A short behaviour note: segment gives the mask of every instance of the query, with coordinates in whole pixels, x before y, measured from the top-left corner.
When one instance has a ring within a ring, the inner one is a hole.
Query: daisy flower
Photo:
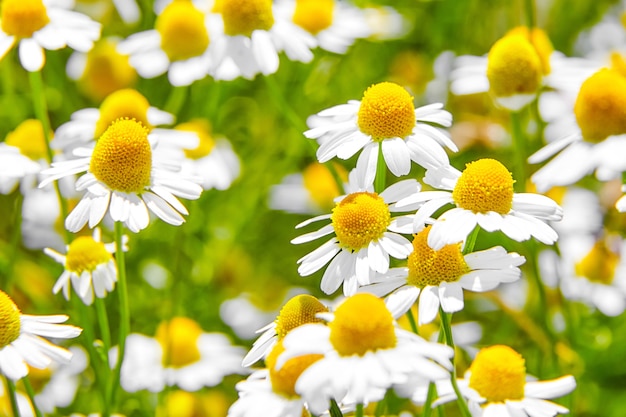
[[[76,190],[88,190],[76,207],[65,220],[65,226],[69,231],[76,232],[81,230],[87,223],[91,229],[101,222],[108,212],[113,220],[123,222],[132,232],[137,232],[147,227],[150,220],[148,209],[169,224],[179,225],[184,222],[183,215],[189,213],[176,197],[195,199],[200,196],[202,189],[198,184],[168,169],[171,165],[157,159],[153,153],[153,145],[149,139],[148,130],[142,123],[132,119],[118,119],[105,130],[93,149],[80,148],[76,150],[82,158],[56,163],[43,174],[48,176],[40,185],[40,187],[60,178],[87,171],[77,181]]]
[[[380,146],[387,167],[396,176],[407,175],[411,168],[411,160],[428,169],[450,164],[443,146],[455,151],[457,147],[440,127],[450,127],[452,120],[450,113],[442,109],[442,104],[437,103],[418,108],[414,107],[413,98],[404,88],[395,83],[383,82],[369,87],[365,92],[361,101],[351,100],[346,104],[338,105],[322,111],[309,121],[311,129],[303,133],[306,137],[318,140],[317,160],[323,163],[335,158],[348,159],[362,149],[357,161],[358,184],[362,186],[373,182],[375,176]]]
[[[512,239],[519,241],[526,241],[532,236],[544,244],[553,244],[559,236],[545,221],[555,221],[562,218],[562,208],[547,196],[531,193],[514,193],[512,175],[504,165],[497,160],[486,158],[466,164],[466,168],[462,173],[451,166],[427,171],[424,181],[431,186],[450,191],[428,191],[417,194],[399,201],[396,205],[399,209],[422,204],[414,216],[414,226],[417,230],[424,224],[431,221],[431,215],[448,204],[452,204],[456,207],[444,212],[433,224],[427,240],[429,246],[438,251],[446,245],[465,241],[470,232],[477,226],[489,232],[499,230]]]
[[[85,305],[92,305],[94,294],[99,298],[105,298],[108,292],[113,291],[118,276],[116,264],[113,255],[116,250],[115,243],[105,244],[101,242],[101,232],[99,228],[95,228],[92,236],[78,236],[67,246],[65,255],[50,248],[45,248],[44,252],[66,268],[53,287],[53,293],[57,294],[61,289],[67,301],[69,299],[71,285]],[[123,241],[127,242],[127,236]],[[126,246],[122,250],[127,251]]]
[[[516,253],[508,253],[500,246],[463,255],[462,243],[448,244],[438,250],[431,249],[427,242],[432,226],[428,225],[414,236],[412,253],[408,256],[407,267],[389,269],[388,273],[375,278],[372,285],[361,287],[361,290],[383,296],[391,292],[386,301],[388,308],[396,315],[401,315],[419,299],[419,325],[429,323],[435,319],[439,311],[439,306],[445,313],[453,313],[462,310],[464,306],[463,290],[481,292],[493,290],[501,283],[515,282],[522,275],[519,267],[526,259]]]
[[[35,316],[22,314],[11,298],[4,292],[0,290],[0,315],[3,319],[2,333],[0,335],[0,372],[8,378],[15,381],[25,377],[28,373],[28,366],[40,369],[48,367],[52,361],[64,363],[69,363],[72,356],[71,352],[47,341],[42,337],[48,337],[56,339],[65,339],[77,337],[83,331],[75,326],[59,324],[67,320],[69,316],[61,315]]]
[[[297,225],[297,229],[318,221],[330,220],[331,222],[320,229],[297,237],[290,242],[298,245],[329,235],[335,235],[321,246],[298,260],[298,273],[303,276],[311,275],[329,263],[321,281],[321,289],[327,294],[333,293],[343,284],[344,295],[354,294],[358,286],[369,284],[375,273],[386,273],[389,267],[389,256],[399,259],[405,259],[413,249],[409,240],[394,231],[404,231],[397,221],[403,217],[391,218],[391,212],[398,211],[393,203],[418,193],[421,185],[415,180],[404,180],[390,186],[380,194],[368,191],[353,192],[340,198],[331,213],[314,217]]]
[[[409,376],[419,375],[428,380],[446,379],[453,365],[449,362],[454,352],[450,347],[426,341],[416,334],[400,329],[383,301],[371,294],[361,293],[347,298],[331,313],[318,314],[329,324],[306,324],[292,330],[283,341],[285,351],[278,357],[275,369],[280,371],[289,359],[312,354],[324,355],[303,371],[295,384],[295,392],[305,400],[313,414],[318,415],[327,410],[331,399],[344,404],[367,404],[371,402],[382,400],[387,390],[408,380]]]
[[[474,417],[516,417],[521,415],[531,417],[550,417],[570,412],[567,408],[547,400],[568,394],[577,386],[573,375],[545,381],[528,380],[526,373],[525,360],[518,352],[505,345],[494,345],[480,350],[463,379],[457,380],[459,389],[468,402],[469,407]],[[436,402],[441,403],[454,400],[456,396],[450,388],[449,395],[444,395]]]
[[[68,2],[60,0],[3,0],[0,14],[0,58],[1,60],[14,45],[18,44],[20,64],[29,72],[40,71],[45,63],[44,49],[55,50],[68,46],[79,51],[86,52],[92,48],[94,41],[100,38],[101,24],[78,12],[67,10]]]

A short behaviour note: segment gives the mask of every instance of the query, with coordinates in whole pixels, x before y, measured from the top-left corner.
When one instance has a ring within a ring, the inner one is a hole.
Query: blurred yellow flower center
[[[191,319],[183,317],[175,317],[168,321],[163,322],[157,327],[156,338],[163,350],[163,365],[178,368],[183,367],[196,362],[202,357],[198,347],[198,341],[201,334],[202,330],[198,323]]]
[[[333,23],[333,15],[335,4],[335,0],[296,0],[296,5],[292,21],[314,35],[327,28]]]
[[[20,311],[11,298],[4,292],[0,290],[0,349],[5,347],[17,339],[20,335],[21,323]]]
[[[105,245],[101,242],[96,241],[90,236],[79,236],[70,243],[66,256],[65,269],[78,275],[85,271],[94,271],[98,265],[105,264],[113,260],[112,255],[106,250]]]
[[[334,199],[341,194],[336,181],[328,168],[322,164],[316,162],[309,165],[303,170],[303,179],[304,187],[308,190],[311,197],[318,206],[323,209],[331,209],[334,205]],[[347,174],[344,168],[339,165],[334,165],[337,172],[342,180],[347,179]]]
[[[274,347],[267,357],[266,362],[273,391],[278,394],[290,399],[294,399],[299,397],[295,390],[295,385],[298,378],[309,366],[324,357],[320,354],[309,354],[296,357],[290,359],[284,363],[280,370],[275,369],[277,359],[281,353],[285,350],[281,340]]]
[[[363,355],[368,352],[380,349],[390,349],[396,346],[397,340],[395,332],[394,321],[392,314],[387,308],[383,300],[371,294],[365,293],[357,293],[344,301],[335,311],[334,318],[329,324],[330,330],[330,340],[336,351],[342,356]]]
[[[112,124],[103,134],[97,142],[92,155],[90,165],[90,170],[97,179],[107,185],[110,189],[130,193],[140,193],[150,184],[152,163],[152,150],[147,137],[149,132],[141,123],[131,119],[119,119]]]
[[[274,25],[274,18],[272,8],[272,0],[222,0],[220,6],[224,24],[224,30],[226,34],[232,36],[241,35],[250,37],[253,31],[258,30],[268,31]]]
[[[363,192],[358,192],[347,195],[334,209],[331,218],[335,232],[341,246],[350,250],[355,251],[368,246],[370,242],[377,240],[382,237],[390,223],[391,219],[389,208],[382,197],[375,193]]]
[[[205,15],[193,5],[192,1],[174,1],[167,6],[157,18],[155,25],[156,30],[161,34],[161,47],[171,61],[185,60],[194,57],[202,55],[207,49],[210,41],[208,32],[205,23]]]
[[[511,174],[504,165],[498,161],[493,159],[485,158],[467,164],[465,169],[458,180],[452,194],[453,199],[458,207],[478,213],[486,213],[492,211],[501,214],[507,214],[511,211],[514,191],[513,188],[514,181]]]
[[[521,35],[528,39],[528,40],[534,48],[541,62],[543,76],[551,72],[550,58],[554,50],[551,42],[545,31],[537,27],[530,29],[525,26],[520,26],[510,30],[506,35]]]
[[[489,402],[503,402],[506,400],[518,400],[524,398],[525,375],[526,377],[525,361],[522,356],[510,347],[502,345],[495,345],[480,350],[473,362],[471,366],[471,374],[469,383],[469,387],[474,389]]]
[[[40,121],[36,119],[28,119],[23,122],[13,131],[7,134],[5,141],[6,144],[17,147],[20,151],[20,153],[35,161],[47,158],[47,149],[44,134],[43,127]]]
[[[413,245],[413,251],[408,258],[408,263],[409,275],[407,281],[410,284],[419,287],[423,287],[428,285],[437,286],[443,282],[452,282],[456,281],[463,275],[471,270],[465,261],[462,252],[460,243],[446,245],[440,250],[434,250],[428,245],[427,240],[431,227],[430,225],[414,236]]]
[[[593,282],[609,285],[612,283],[615,275],[616,268],[620,260],[620,256],[609,248],[604,240],[598,240],[587,255],[575,264],[575,272],[578,276],[585,277]]]
[[[115,43],[105,39],[102,39],[94,45],[94,48],[87,53],[87,56],[85,69],[79,81],[82,91],[97,102],[99,102],[115,91],[132,85],[137,80],[137,74],[133,67],[129,64],[129,57],[121,54],[117,52]]]
[[[196,397],[190,392],[179,390],[168,393],[164,407],[166,411],[165,415],[169,417],[194,417],[198,415],[197,410],[198,406]],[[157,411],[156,415],[160,415]]]
[[[371,86],[366,90],[360,104],[357,123],[361,131],[378,141],[388,138],[398,137],[403,138],[411,134],[416,122],[413,98],[404,88],[397,84],[388,82],[383,82]]]
[[[626,77],[622,76],[618,71],[610,69],[601,69],[582,83],[574,108],[577,122],[581,130],[584,139],[593,142],[599,142],[613,135],[620,135],[626,133]]]
[[[211,135],[210,127],[207,121],[203,119],[198,119],[177,125],[175,129],[183,131],[193,132],[197,134],[199,138],[199,145],[194,149],[184,149],[185,154],[188,158],[197,160],[210,154],[216,144]]]
[[[133,89],[123,89],[114,92],[108,96],[100,105],[100,117],[96,124],[95,137],[99,138],[117,119],[124,118],[134,119],[150,129],[152,128],[148,120],[147,112],[150,107],[148,100],[140,93]]]
[[[33,33],[45,27],[50,21],[47,14],[47,10],[42,0],[2,0],[1,9],[1,23],[2,29],[6,34],[15,36],[19,38],[26,38],[31,37]]]
[[[52,369],[49,367],[42,369],[36,368],[28,365],[28,377],[31,384],[35,392],[40,392],[47,384],[50,380],[52,376]]]
[[[316,314],[322,312],[328,312],[327,307],[322,304],[318,299],[310,295],[302,294],[291,298],[282,308],[276,320],[276,325],[275,330],[279,339],[283,338],[293,329],[307,323],[320,323],[324,321],[316,317]]]

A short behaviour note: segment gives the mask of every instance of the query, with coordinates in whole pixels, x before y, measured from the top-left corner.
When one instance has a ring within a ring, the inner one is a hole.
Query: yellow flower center
[[[93,49],[88,52],[87,56],[85,69],[79,81],[80,85],[82,91],[97,102],[101,101],[110,94],[116,91],[129,86],[133,84],[137,78],[137,74],[133,67],[129,64],[129,56],[121,54],[117,52],[115,43],[104,39],[95,44]]]
[[[335,311],[334,318],[329,324],[330,330],[330,340],[336,351],[342,356],[363,355],[367,352],[382,349],[390,349],[396,346],[397,339],[396,337],[393,316],[386,306],[383,300],[371,294],[365,293],[357,293],[344,301]]]
[[[518,400],[524,397],[525,376],[526,374],[524,358],[518,353],[510,347],[502,345],[495,345],[480,350],[473,362],[471,366],[471,374],[469,383],[469,387],[474,389],[489,402],[503,402],[506,400]]]
[[[133,89],[124,89],[113,92],[100,104],[100,117],[96,124],[95,137],[99,138],[117,119],[124,118],[134,119],[140,122],[150,130],[152,127],[148,120],[147,115],[150,105],[147,99],[140,93]]]
[[[203,331],[198,323],[191,319],[183,317],[175,317],[168,321],[163,322],[157,327],[156,338],[162,347],[163,351],[163,365],[178,368],[183,367],[196,362],[202,357],[198,347],[198,340]]]
[[[274,19],[271,0],[221,0],[220,6],[224,24],[224,30],[226,34],[231,36],[242,35],[250,37],[254,30],[263,30],[267,31],[273,27]]]
[[[49,367],[41,369],[30,366],[28,366],[28,378],[35,392],[40,392],[48,383],[51,379],[52,375],[52,369]]]
[[[357,123],[361,131],[378,141],[388,138],[398,137],[403,138],[411,134],[416,122],[413,98],[404,88],[397,84],[389,82],[383,82],[371,86],[366,90],[360,104]]]
[[[327,28],[333,23],[333,15],[335,4],[335,0],[296,0],[296,5],[293,17],[293,22],[314,35]]]
[[[626,133],[626,77],[622,76],[618,71],[610,69],[601,69],[582,83],[574,108],[577,122],[581,130],[584,139],[593,142],[599,142],[612,135],[620,135]]]
[[[486,213],[491,211],[503,214],[509,213],[512,207],[512,203],[514,191],[513,188],[514,181],[511,174],[503,164],[496,160],[487,158],[471,162],[467,164],[465,169],[458,180],[454,188],[452,195],[453,199],[458,207],[478,213]]]
[[[11,298],[4,292],[0,290],[0,350],[14,341],[19,337],[21,328],[21,318],[20,311]]]
[[[50,22],[45,5],[43,4],[42,0],[2,0],[1,21],[1,25],[2,29],[6,34],[15,36],[19,38],[25,38],[32,37],[33,33],[43,28]]]
[[[409,255],[408,260],[409,275],[407,281],[410,284],[419,287],[423,287],[428,285],[437,286],[443,282],[452,282],[456,281],[470,270],[463,256],[460,243],[450,244],[445,246],[439,250],[434,250],[428,245],[427,240],[431,227],[430,225],[414,236],[413,245],[413,252]]]
[[[382,197],[375,193],[363,192],[359,192],[350,194],[337,204],[333,211],[331,218],[335,232],[341,246],[350,250],[355,251],[368,246],[370,242],[377,240],[382,237],[390,223],[391,219],[389,208]]]
[[[297,380],[306,369],[315,362],[323,358],[322,354],[309,354],[296,357],[290,359],[284,363],[280,370],[275,369],[276,362],[279,355],[285,351],[282,341],[279,341],[268,355],[266,359],[266,364],[269,371],[269,375],[273,391],[278,394],[291,399],[300,397],[295,391],[295,385]]]
[[[96,241],[90,236],[79,236],[70,243],[66,256],[65,269],[78,275],[85,271],[94,271],[98,265],[107,263],[113,259],[112,255],[106,250],[105,245],[101,242]]]
[[[166,398],[165,405],[164,407],[166,411],[165,415],[169,417],[193,417],[197,416],[198,406],[196,397],[190,392],[179,390],[175,391],[169,392]],[[159,416],[159,413],[155,414]]]
[[[551,72],[550,57],[554,50],[551,42],[545,31],[537,27],[533,27],[530,31],[527,26],[520,26],[510,30],[506,35],[521,35],[527,38],[534,48],[541,61],[543,75],[547,75]]]
[[[307,166],[303,172],[303,177],[304,187],[308,190],[311,197],[316,204],[321,208],[325,210],[330,209],[334,206],[334,199],[341,194],[336,181],[328,168],[322,164],[316,162]],[[346,169],[339,165],[334,166],[340,178],[344,181],[347,177]]]
[[[20,153],[35,161],[47,158],[47,149],[44,134],[43,127],[40,121],[36,119],[27,119],[20,124],[15,130],[7,134],[5,141],[6,144],[17,147],[20,151]]]
[[[209,123],[204,119],[198,119],[177,125],[175,129],[183,131],[193,132],[197,134],[199,138],[199,145],[194,149],[185,149],[184,151],[186,156],[191,159],[197,160],[209,155],[215,146],[215,142],[212,137]]]
[[[208,32],[205,23],[205,15],[193,5],[192,1],[174,1],[167,6],[157,18],[155,25],[156,30],[161,34],[161,47],[171,61],[185,60],[194,57],[202,55],[207,49],[210,41]]]
[[[279,339],[283,338],[293,329],[307,323],[320,323],[324,321],[316,317],[316,314],[322,312],[328,312],[327,307],[322,304],[316,297],[305,294],[292,297],[282,308],[276,320],[276,326],[275,330]]]
[[[614,252],[609,248],[604,240],[598,240],[587,255],[575,264],[575,273],[579,276],[585,277],[593,282],[609,285],[612,283],[615,275],[616,268],[620,260],[620,256]]]
[[[118,119],[106,130],[97,142],[91,158],[90,170],[97,179],[107,185],[110,189],[125,192],[141,193],[150,183],[152,163],[152,151],[147,137],[149,132],[141,123],[131,119]]]

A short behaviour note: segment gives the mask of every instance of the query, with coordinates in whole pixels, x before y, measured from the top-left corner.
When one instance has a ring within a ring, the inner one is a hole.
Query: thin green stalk
[[[468,236],[466,240],[465,245],[463,250],[463,254],[468,254],[472,252],[474,250],[478,234],[481,228],[477,225]]]
[[[519,192],[525,192],[527,177],[527,165],[526,167],[527,155],[526,138],[523,131],[522,124],[522,113],[520,111],[510,113],[512,133],[513,149],[516,170],[515,177],[515,183]]]
[[[527,25],[529,29],[531,29],[536,26],[535,11],[535,0],[525,0],[525,9],[527,21]]]
[[[330,407],[329,411],[331,417],[343,417],[343,414],[340,409],[335,399],[331,399],[330,402]]]
[[[111,344],[110,328],[105,304],[103,299],[95,297],[95,301],[96,313],[100,329],[101,337],[102,342],[104,351],[107,352],[110,350]],[[109,367],[108,353],[105,357],[105,362],[108,370]]]
[[[412,330],[415,334],[419,335],[419,332],[417,324],[415,318],[411,309],[409,309],[406,314],[410,324]]]
[[[457,403],[461,412],[464,417],[472,417],[467,404],[458,386],[457,382],[456,367],[453,365],[452,373],[451,378],[451,382],[454,390],[457,397]],[[446,313],[443,310],[440,305],[440,311],[439,311],[441,322],[441,329],[445,336],[446,344],[454,350],[455,348],[452,333],[451,325],[450,320],[450,316]]]
[[[363,417],[364,415],[364,407],[362,403],[358,403],[360,404],[357,404],[355,413],[355,417]]]
[[[386,184],[386,178],[387,172],[383,154],[382,149],[382,142],[379,142],[377,162],[375,181],[374,187],[376,192],[380,194],[385,188]]]
[[[23,383],[28,396],[30,400],[32,406],[35,413],[36,417],[43,417],[43,415],[37,406],[35,400],[35,395],[34,390],[32,386],[28,377],[29,376],[27,376],[22,379]]]
[[[434,382],[430,382],[429,385],[425,405],[424,403],[422,417],[430,417],[433,410],[432,405],[433,402],[437,394],[436,390],[436,386]]]
[[[164,110],[174,115],[178,115],[184,104],[187,97],[188,87],[186,86],[179,86],[177,87],[172,87],[170,94],[164,106]]]
[[[20,413],[17,401],[17,394],[15,386],[15,384],[10,378],[6,378],[7,384],[8,394],[10,401],[14,417],[21,417],[21,413]]]

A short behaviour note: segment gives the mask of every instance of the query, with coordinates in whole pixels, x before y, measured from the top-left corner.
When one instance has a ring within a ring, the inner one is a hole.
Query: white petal
[[[438,291],[442,309],[447,313],[453,313],[462,310],[464,306],[463,291],[462,287],[457,283],[451,283],[443,282],[439,285],[439,289]]]
[[[411,166],[411,160],[409,151],[404,140],[400,138],[384,139],[381,144],[382,146],[382,153],[388,168],[396,177],[406,175],[409,173]]]
[[[41,70],[45,61],[44,49],[32,38],[23,38],[19,44],[19,56],[22,66],[28,71],[33,72]]]
[[[418,320],[420,325],[429,323],[433,321],[436,317],[438,313],[440,303],[438,293],[438,287],[430,286],[426,286],[422,291],[419,298],[418,316]]]

